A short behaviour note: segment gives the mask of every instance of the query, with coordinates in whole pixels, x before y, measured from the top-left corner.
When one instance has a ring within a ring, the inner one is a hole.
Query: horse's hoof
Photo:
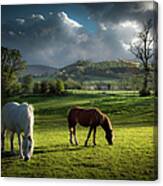
[[[19,155],[19,159],[24,159],[24,156],[23,155]]]

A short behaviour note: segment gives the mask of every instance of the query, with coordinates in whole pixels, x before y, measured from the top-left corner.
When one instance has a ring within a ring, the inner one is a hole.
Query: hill
[[[42,65],[29,65],[26,71],[25,70],[25,75],[30,74],[34,77],[34,81],[50,80],[59,79],[63,80],[67,89],[89,89],[94,90],[98,89],[102,90],[106,89],[119,90],[139,90],[142,85],[143,81],[143,72],[140,66],[140,63],[133,61],[127,61],[121,60],[109,61],[95,62],[78,60],[77,62],[59,69]],[[153,89],[153,76],[151,72],[149,81],[149,85],[150,89]]]
[[[23,73],[23,75],[25,75],[29,74],[36,77],[47,76],[45,77],[52,75],[53,75],[59,70],[56,68],[43,65],[28,65],[27,68]]]
[[[57,77],[62,79],[64,80],[71,79],[79,81],[83,81],[102,80],[119,80],[119,79],[132,77],[135,75],[136,75],[140,74],[139,63],[135,62],[129,62],[120,60],[118,61],[106,61],[95,63],[88,61],[77,61],[76,63],[66,66],[58,71],[56,74]]]

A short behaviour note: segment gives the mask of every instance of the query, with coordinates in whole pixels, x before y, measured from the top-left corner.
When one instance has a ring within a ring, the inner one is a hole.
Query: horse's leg
[[[77,144],[78,146],[78,142],[76,134],[76,127],[73,128],[73,133],[76,146]]]
[[[19,157],[22,158],[23,158],[23,154],[22,145],[22,141],[20,133],[18,133],[18,137],[19,151]]]
[[[4,152],[5,150],[5,136],[6,130],[4,129],[2,129],[1,134],[1,152]]]
[[[94,127],[93,140],[93,145],[96,146],[96,126]]]
[[[15,154],[14,149],[14,142],[13,144],[14,138],[14,132],[11,131],[10,138],[11,150],[11,154],[15,155],[13,154]]]
[[[70,126],[69,131],[70,139],[69,140],[71,145],[73,145],[72,136],[73,132],[73,128],[71,127]]]
[[[88,133],[87,137],[85,141],[85,146],[87,146],[88,141],[90,137],[93,127],[91,126]]]

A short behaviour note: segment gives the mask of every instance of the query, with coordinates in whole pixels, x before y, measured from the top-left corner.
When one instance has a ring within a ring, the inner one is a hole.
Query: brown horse
[[[97,108],[87,109],[83,109],[79,107],[75,107],[70,110],[68,116],[68,124],[70,135],[70,143],[73,144],[72,136],[74,135],[74,139],[77,146],[78,144],[78,143],[76,135],[76,124],[78,123],[83,126],[88,127],[90,127],[87,137],[85,141],[85,146],[87,146],[88,141],[90,137],[92,130],[94,131],[93,136],[93,144],[96,145],[95,139],[96,137],[96,130],[97,126],[101,125],[101,126],[104,130],[106,135],[105,136],[107,141],[111,146],[113,143],[113,134],[112,125],[110,120],[107,115],[103,113]]]

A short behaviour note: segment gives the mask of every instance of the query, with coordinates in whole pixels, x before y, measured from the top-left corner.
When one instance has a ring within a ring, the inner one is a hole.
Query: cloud
[[[80,33],[82,34],[78,34],[76,35],[77,43],[87,42],[88,40],[88,35],[85,33]]]
[[[49,12],[49,15],[53,15],[53,12]]]
[[[10,36],[14,36],[16,34],[12,31],[8,31],[8,33]]]
[[[62,20],[64,24],[70,27],[75,28],[79,28],[84,27],[76,21],[68,17],[68,15],[64,12],[59,12],[58,15],[61,20],[61,22]]]
[[[142,23],[151,17],[153,17],[153,11],[155,11],[155,9],[153,5],[153,2],[113,2],[109,3],[99,3],[93,4],[89,3],[87,4],[83,4],[84,8],[85,6],[90,13],[92,19],[99,23],[112,23],[116,24],[120,22],[127,21],[125,20],[132,21],[136,21],[140,23]]]
[[[75,20],[75,15],[69,18],[69,14],[60,9],[55,12],[47,11],[46,20],[42,11],[41,14],[32,14],[32,17],[24,17],[25,23],[20,24],[21,20],[16,20],[2,24],[2,45],[7,47],[20,49],[24,59],[31,64],[46,64],[51,66],[60,67],[70,64],[80,59],[90,59],[93,61],[97,61],[110,60],[120,58],[133,58],[133,55],[128,51],[129,43],[135,41],[137,32],[141,30],[141,26],[144,20],[153,16],[153,10],[150,3],[133,2],[135,3],[109,3],[81,4],[87,11],[86,15],[83,14],[78,14],[78,19],[82,15],[82,24]],[[92,32],[88,32],[87,26],[88,22],[84,23],[84,15],[86,20],[95,24],[97,28]],[[17,19],[22,19],[19,15]]]
[[[21,25],[25,23],[25,19],[20,18],[16,18],[16,21]]]
[[[121,22],[118,24],[124,28],[132,28],[136,30],[136,31],[140,31],[140,25],[137,25],[139,24],[135,21],[131,21],[128,20]]]
[[[99,25],[101,29],[101,30],[106,31],[108,29],[106,25],[104,23],[100,23]]]
[[[44,21],[45,19],[43,15],[39,14],[32,14],[31,18],[36,20],[40,20]]]
[[[118,36],[120,32],[122,37],[124,35],[122,31],[128,29],[121,26],[117,27],[116,30],[113,29],[111,23],[110,25],[106,24],[102,25],[102,29],[95,34],[91,34],[86,31],[84,27],[77,24],[72,24],[72,20],[68,16],[64,16],[62,21],[58,14],[54,14],[48,17],[47,17],[46,21],[40,21],[36,23],[29,20],[26,21],[25,27],[21,27],[21,31],[19,26],[15,27],[14,24],[8,25],[8,29],[12,27],[16,33],[21,33],[13,40],[10,34],[7,37],[8,42],[4,42],[3,38],[1,43],[7,43],[7,45],[16,48],[20,49],[24,59],[30,63],[39,64],[46,64],[51,66],[60,67],[70,64],[80,59],[89,59],[93,61],[98,61],[116,59],[122,57],[127,57],[127,52],[119,41],[120,36]],[[124,38],[131,34],[127,34]],[[65,20],[70,20],[66,23]],[[62,13],[61,16],[65,15]]]
[[[123,40],[119,41],[121,42],[123,48],[127,51],[130,49],[130,45],[129,44],[124,42]]]

